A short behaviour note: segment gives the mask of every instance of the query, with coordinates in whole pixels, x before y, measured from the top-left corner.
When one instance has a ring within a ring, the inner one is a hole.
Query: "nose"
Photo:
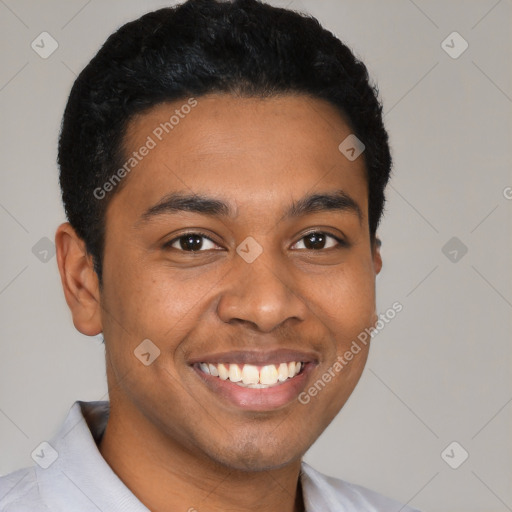
[[[271,259],[262,255],[250,264],[237,257],[232,270],[227,276],[228,284],[221,295],[217,307],[218,316],[223,322],[233,324],[245,323],[261,332],[270,332],[285,323],[294,319],[297,323],[306,319],[307,307],[300,295],[292,276],[283,263],[279,265]]]

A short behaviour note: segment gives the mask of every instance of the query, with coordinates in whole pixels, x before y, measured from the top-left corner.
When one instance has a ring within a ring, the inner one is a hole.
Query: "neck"
[[[178,510],[193,512],[205,512],[223,510],[236,510],[240,512],[300,512],[304,511],[300,483],[300,459],[282,468],[257,471],[244,471],[222,465],[203,454],[199,454],[169,438],[142,416],[135,415],[111,405],[110,416],[99,449],[103,457],[117,475],[138,499],[152,512],[167,512]]]

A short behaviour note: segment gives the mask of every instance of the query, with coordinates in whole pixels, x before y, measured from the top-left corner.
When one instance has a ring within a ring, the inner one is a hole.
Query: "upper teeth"
[[[214,364],[200,363],[200,369],[205,373],[214,376],[219,377],[223,380],[228,380],[244,387],[265,387],[277,384],[277,382],[282,382],[297,375],[301,370],[302,366],[302,362],[292,362],[286,363],[284,362],[276,365],[272,364],[263,366],[259,368],[255,365],[245,364],[240,366],[237,364]]]

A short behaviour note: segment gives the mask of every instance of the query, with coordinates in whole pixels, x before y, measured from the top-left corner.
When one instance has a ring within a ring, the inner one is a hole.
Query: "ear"
[[[382,267],[382,260],[380,250],[381,244],[382,244],[380,239],[376,236],[373,243],[372,244],[372,255],[374,267],[376,275],[381,271]]]
[[[93,336],[102,332],[99,284],[98,278],[93,266],[93,257],[87,253],[85,243],[76,233],[68,222],[60,225],[56,231],[55,240],[58,267],[66,301],[71,311],[74,325],[83,335]]]

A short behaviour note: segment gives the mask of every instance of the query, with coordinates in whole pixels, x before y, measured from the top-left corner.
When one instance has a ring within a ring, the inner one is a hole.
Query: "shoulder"
[[[322,474],[303,462],[302,469],[302,480],[304,496],[305,500],[309,506],[306,510],[314,512],[321,509],[317,506],[320,502],[325,510],[344,510],[344,507],[351,505],[354,510],[373,512],[395,512],[399,510],[402,512],[418,512],[417,510],[365,487]]]
[[[34,467],[29,467],[21,469],[0,477],[0,512],[48,512],[47,508],[42,501],[37,480],[36,471]]]

